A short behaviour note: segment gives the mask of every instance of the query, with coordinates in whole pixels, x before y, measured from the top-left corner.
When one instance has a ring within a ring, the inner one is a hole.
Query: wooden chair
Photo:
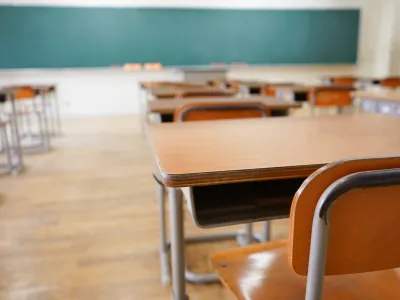
[[[353,105],[353,101],[351,93],[355,89],[351,86],[322,86],[320,87],[316,87],[311,89],[308,97],[311,110],[311,114],[314,115],[316,107],[323,107],[336,106],[338,109],[338,114],[342,113],[343,107]]]
[[[389,77],[382,80],[381,79],[380,85],[384,87],[391,88],[396,88],[400,87],[400,77]]]
[[[215,103],[188,103],[175,112],[174,117],[175,122],[198,121],[245,118],[255,118],[266,117],[270,115],[270,111],[264,104],[252,102],[246,103],[239,103],[232,101],[233,102]],[[153,174],[155,179],[158,184],[157,194],[160,210],[160,214],[159,218],[160,224],[160,253],[161,265],[162,283],[165,285],[169,283],[169,248],[167,240],[166,228],[165,205],[165,194],[166,190],[158,176],[159,175]],[[237,232],[232,232],[217,234],[185,237],[185,243],[218,241],[232,239],[237,239],[244,244],[250,244],[254,238],[252,224],[246,224],[245,231],[241,241]],[[186,281],[196,284],[203,284],[219,282],[218,278],[214,273],[202,274],[197,274],[192,272],[187,268],[185,274]],[[265,221],[263,235],[257,240],[269,240],[269,223]]]
[[[356,83],[357,79],[357,78],[350,76],[343,76],[341,77],[332,77],[331,80],[331,84],[335,85],[346,86],[352,86]]]
[[[255,102],[243,103],[237,103],[233,102],[213,103],[190,103],[186,104],[179,109],[175,111],[174,118],[174,122],[198,121],[232,119],[257,118],[270,116],[270,110],[264,104]]]
[[[391,299],[400,299],[400,280],[399,271],[393,269],[400,267],[400,233],[397,229],[400,215],[400,157],[388,157],[339,161],[325,166],[315,172],[306,179],[295,195],[290,212],[290,233],[289,242],[281,241],[228,250],[212,255],[212,261],[224,285],[238,299],[254,300],[283,299],[297,300],[304,299],[310,300]]]

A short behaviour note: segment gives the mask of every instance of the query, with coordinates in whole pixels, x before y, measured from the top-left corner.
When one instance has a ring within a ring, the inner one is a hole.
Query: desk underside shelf
[[[284,179],[252,182],[236,183],[194,187],[190,188],[188,203],[190,209],[195,223],[200,227],[206,228],[237,224],[241,224],[274,219],[284,218],[289,217],[292,200],[295,193],[306,178],[292,178],[290,179]]]

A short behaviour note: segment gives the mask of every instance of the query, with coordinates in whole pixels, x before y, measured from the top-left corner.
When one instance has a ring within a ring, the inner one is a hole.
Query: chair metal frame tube
[[[306,294],[305,300],[322,300],[323,284],[325,272],[326,260],[328,245],[330,214],[330,210],[334,203],[343,195],[352,190],[371,187],[382,187],[387,186],[400,185],[400,169],[388,169],[386,170],[380,170],[360,172],[348,175],[336,181],[329,186],[321,196],[315,209],[313,221],[311,241],[307,281]]]

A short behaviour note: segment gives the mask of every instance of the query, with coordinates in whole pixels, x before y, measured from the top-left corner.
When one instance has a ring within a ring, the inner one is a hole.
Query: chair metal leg
[[[30,114],[28,110],[26,113],[26,114],[25,118],[26,122],[27,135],[30,137],[34,136],[33,135],[32,131],[31,116],[31,112]]]
[[[53,104],[53,98],[52,100],[49,93],[48,99],[46,99],[46,106],[45,108],[48,116],[49,126],[49,134],[52,138],[53,137],[57,136],[56,119],[56,117],[54,113]]]
[[[247,224],[245,224],[244,232],[243,237],[242,243],[239,243],[244,246],[251,244],[253,239],[253,224],[251,223]]]
[[[161,278],[162,286],[166,286],[170,285],[171,278],[170,277],[169,253],[169,244],[167,238],[166,222],[165,207],[165,189],[162,185],[157,182],[157,196],[159,207],[159,211],[160,233],[160,258]]]
[[[62,134],[61,116],[60,115],[59,103],[58,98],[57,92],[56,90],[52,93],[54,102],[55,115],[55,119],[57,126],[56,134],[59,136],[63,135]]]
[[[263,228],[261,240],[264,242],[266,242],[270,241],[270,221],[264,221],[262,225],[263,225]]]
[[[49,129],[47,113],[46,104],[46,94],[43,90],[40,95],[41,99],[41,105],[42,107],[41,112],[43,120],[43,129],[44,135],[45,141],[44,139],[45,150],[47,150],[51,148],[51,144],[50,146],[51,140],[50,131]]]
[[[172,270],[172,279],[173,295],[175,300],[187,300],[186,290],[185,273],[185,262],[184,239],[183,216],[183,199],[181,189],[171,188],[169,191],[171,220],[170,219],[171,227],[171,248]]]
[[[218,277],[215,273],[197,274],[192,272],[187,268],[186,267],[185,274],[185,279],[190,283],[199,285],[202,284],[206,284],[219,283],[220,281]]]

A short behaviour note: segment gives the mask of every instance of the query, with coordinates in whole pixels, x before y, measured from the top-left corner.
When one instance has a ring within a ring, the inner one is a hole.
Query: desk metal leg
[[[57,136],[56,119],[56,117],[54,113],[53,102],[54,101],[53,97],[50,97],[54,94],[47,92],[48,96],[46,100],[46,111],[48,115],[48,118],[50,131],[49,135],[53,137],[53,136]]]
[[[44,140],[43,139],[44,144],[44,148],[47,150],[51,148],[50,141],[51,140],[49,127],[48,124],[47,112],[46,103],[46,93],[45,91],[41,91],[40,95],[41,99],[41,104],[42,110],[38,113],[42,114],[43,128],[42,127],[43,132],[42,132]]]
[[[161,275],[161,279],[163,286],[168,286],[171,280],[170,276],[169,255],[169,245],[167,237],[166,223],[165,206],[165,188],[160,184],[156,181],[157,187],[157,198],[159,206],[159,211],[160,233],[160,253]]]
[[[62,134],[62,129],[60,112],[58,94],[57,95],[57,90],[56,87],[52,94],[54,102],[55,113],[55,117],[57,125],[57,130],[56,134],[59,136],[63,135]]]
[[[10,127],[11,133],[12,145],[14,154],[16,154],[18,163],[15,167],[15,172],[20,172],[23,168],[23,161],[21,144],[20,137],[17,120],[17,114],[15,102],[13,95],[9,95],[9,100],[11,104],[12,108],[11,129]]]
[[[183,200],[182,193],[180,189],[171,188],[169,192],[170,203],[171,225],[171,248],[172,270],[172,280],[173,292],[174,300],[187,300],[188,298],[186,294],[185,279],[185,261],[184,240],[183,217]]]
[[[147,104],[147,103],[149,96],[148,91],[142,88],[140,90],[140,95],[138,100],[139,102],[138,108],[139,110],[139,119],[142,136],[143,134],[145,137],[146,130],[146,126],[148,121]]]

